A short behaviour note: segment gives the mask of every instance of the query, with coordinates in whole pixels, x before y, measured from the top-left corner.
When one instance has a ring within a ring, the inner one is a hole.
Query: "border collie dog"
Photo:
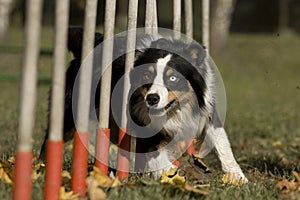
[[[184,42],[180,40],[160,38],[161,39],[144,40],[143,44],[147,43],[145,48],[135,50],[136,54],[134,66],[129,75],[131,86],[128,97],[128,107],[127,112],[130,129],[138,139],[137,153],[142,153],[146,155],[146,169],[153,172],[156,177],[160,176],[162,170],[166,170],[173,166],[172,161],[174,154],[172,148],[179,141],[185,140],[194,137],[199,146],[203,143],[207,146],[214,147],[216,153],[221,162],[223,171],[227,173],[233,173],[237,179],[242,179],[244,183],[248,181],[234,157],[225,131],[216,111],[215,98],[215,75],[214,70],[204,48],[195,42]],[[72,111],[72,97],[73,87],[80,65],[82,34],[82,29],[74,28],[69,30],[69,36],[68,47],[75,57],[67,71],[66,76],[65,101],[64,136],[64,140],[67,141],[71,139],[75,126]],[[112,75],[112,90],[115,87],[118,81],[124,74],[124,55],[113,62]],[[95,46],[101,43],[103,39],[101,34],[96,34]],[[95,105],[97,110],[99,98],[99,92],[95,96]],[[41,158],[44,158],[45,147],[45,142],[41,151]],[[205,156],[204,149],[200,147],[199,154]]]

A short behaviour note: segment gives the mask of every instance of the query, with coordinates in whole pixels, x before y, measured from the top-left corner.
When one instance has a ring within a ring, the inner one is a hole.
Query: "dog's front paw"
[[[237,173],[233,173],[229,172],[227,173],[222,176],[222,180],[223,184],[237,185],[238,186],[243,184],[248,183],[248,180],[242,172]]]

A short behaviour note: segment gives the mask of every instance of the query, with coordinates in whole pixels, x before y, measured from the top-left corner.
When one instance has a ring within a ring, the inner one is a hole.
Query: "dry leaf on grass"
[[[100,188],[98,187],[99,185],[98,181],[92,176],[89,176],[86,180],[87,190],[89,197],[89,199],[94,200],[102,200],[106,199],[106,195],[104,191]]]
[[[71,179],[71,177],[70,172],[69,172],[65,170],[64,169],[61,173],[62,178],[65,179]]]
[[[184,176],[186,178],[186,182],[194,186],[199,184],[202,185],[208,183],[211,178],[211,172],[207,165],[203,162],[198,154],[189,155],[185,152],[178,160],[180,163],[179,167],[180,171],[180,175]]]
[[[276,141],[272,141],[272,143],[271,143],[273,147],[282,148],[284,147],[282,142],[277,140]]]
[[[168,171],[163,171],[161,179],[161,183],[164,184],[170,184],[181,187],[186,190],[197,193],[205,195],[209,194],[208,193],[208,191],[198,189],[192,186],[187,183],[186,182],[186,177],[181,175],[180,174],[180,169],[176,168],[172,168]]]
[[[194,164],[200,168],[204,170],[205,173],[211,173],[211,171],[207,165],[202,161],[200,155],[198,154],[192,154],[192,157],[194,161]]]
[[[74,194],[74,192],[73,191],[67,192],[66,193],[65,187],[60,187],[59,199],[62,200],[79,200],[79,196],[78,194]]]
[[[93,169],[94,170],[90,172],[90,176],[86,178],[87,191],[89,195],[89,199],[94,200],[102,200],[106,199],[106,195],[104,191],[100,188],[103,187],[113,187],[120,186],[122,185],[118,178],[114,179],[102,173],[98,168],[94,166]]]
[[[14,174],[12,166],[9,164],[10,163],[1,159],[0,160],[0,179],[6,182],[7,183],[12,184],[12,182],[13,184]]]
[[[165,171],[162,172],[161,181],[161,183],[167,183],[175,185],[184,185],[186,181],[184,176],[180,176],[179,173],[178,169],[176,168],[171,168],[170,170],[165,172]]]
[[[43,173],[41,173],[44,169],[45,171],[45,164],[41,162],[37,164],[33,167],[31,178],[33,182],[34,181],[38,179],[41,175]]]
[[[300,178],[299,174],[295,171],[292,171],[293,174],[295,178],[291,180],[286,180],[288,179],[284,178],[277,183],[275,187],[280,190],[284,194],[288,194],[295,191],[299,190],[300,192]]]
[[[243,185],[243,181],[242,178],[236,178],[235,174],[231,173],[227,173],[223,175],[221,180],[222,180],[223,185],[230,185],[239,186]]]
[[[94,177],[98,184],[98,186],[103,187],[113,187],[120,186],[122,185],[118,178],[114,179],[113,179],[106,175],[102,173],[99,169],[100,168],[98,168],[94,166],[93,169],[94,170],[90,172],[90,176]]]

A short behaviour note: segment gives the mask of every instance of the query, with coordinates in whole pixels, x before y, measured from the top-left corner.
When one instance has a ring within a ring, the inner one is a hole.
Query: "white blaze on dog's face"
[[[169,95],[168,90],[164,83],[164,74],[167,64],[170,60],[172,55],[170,54],[162,58],[158,59],[156,65],[156,72],[157,70],[156,76],[153,81],[153,85],[150,88],[145,97],[145,101],[146,101],[148,106],[150,107],[152,106],[156,109],[162,109],[166,107],[169,102],[168,101],[169,97],[167,96]]]

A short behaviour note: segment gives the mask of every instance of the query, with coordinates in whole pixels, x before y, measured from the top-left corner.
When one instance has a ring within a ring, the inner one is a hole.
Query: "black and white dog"
[[[205,50],[200,45],[195,42],[188,43],[178,40],[161,38],[153,40],[144,39],[143,44],[147,44],[145,48],[136,50],[134,69],[131,70],[130,77],[131,88],[129,92],[128,103],[128,118],[133,121],[129,124],[130,128],[139,139],[138,146],[139,153],[147,153],[146,160],[146,168],[151,171],[156,171],[156,175],[160,175],[161,171],[172,167],[172,153],[171,146],[179,141],[195,137],[198,144],[202,144],[203,142],[207,145],[213,146],[221,162],[223,171],[229,173],[234,173],[237,179],[242,179],[244,183],[248,181],[234,158],[226,133],[219,119],[215,106],[215,74]],[[80,66],[82,30],[75,28],[69,30],[69,50],[72,51],[75,57],[67,71],[67,75],[65,97],[64,140],[67,141],[72,138],[72,134],[75,129],[74,121],[72,111],[72,95],[74,82]],[[112,90],[118,81],[124,74],[124,55],[113,61],[112,78]],[[96,34],[95,46],[102,42],[102,35]],[[41,157],[43,158],[46,146],[44,142],[41,153]],[[96,101],[95,106],[99,105],[98,99],[99,93],[95,97]],[[204,155],[200,149],[200,155]]]

